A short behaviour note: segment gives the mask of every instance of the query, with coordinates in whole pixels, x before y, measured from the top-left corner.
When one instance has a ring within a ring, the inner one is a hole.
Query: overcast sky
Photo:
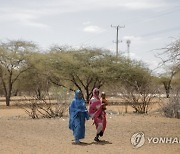
[[[36,43],[46,50],[52,44],[65,45],[76,47],[84,46],[108,49],[115,53],[115,45],[113,41],[116,37],[116,28],[111,28],[111,24],[116,26],[118,25],[122,26],[125,25],[125,28],[119,28],[119,40],[123,40],[119,45],[119,52],[126,55],[127,51],[126,39],[131,39],[130,50],[130,56],[135,59],[142,60],[148,64],[151,69],[155,68],[160,60],[153,56],[157,53],[156,49],[164,47],[171,42],[174,38],[178,38],[180,35],[180,0],[0,0],[0,40],[4,41],[8,39],[18,39],[32,41]]]

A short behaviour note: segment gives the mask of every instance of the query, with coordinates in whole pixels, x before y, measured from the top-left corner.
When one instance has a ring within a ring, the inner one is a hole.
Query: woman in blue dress
[[[70,128],[73,132],[74,137],[75,139],[75,143],[80,143],[80,141],[79,140],[84,138],[85,136],[85,120],[89,120],[89,116],[84,100],[82,96],[82,92],[80,90],[76,90],[75,92],[75,96],[72,102],[69,107],[69,130]]]

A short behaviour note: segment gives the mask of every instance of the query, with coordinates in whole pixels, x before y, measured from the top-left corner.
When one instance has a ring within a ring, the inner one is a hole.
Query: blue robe
[[[87,120],[89,119],[89,115],[83,99],[79,99],[78,97],[78,93],[81,91],[77,90],[75,92],[75,97],[69,107],[69,116],[70,114],[69,121],[69,130],[70,128],[73,132],[73,134],[75,138],[75,140],[83,139],[85,136],[85,122],[86,118]]]

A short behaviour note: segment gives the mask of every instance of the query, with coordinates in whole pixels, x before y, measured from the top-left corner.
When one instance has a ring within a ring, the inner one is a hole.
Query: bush
[[[175,118],[176,118],[180,119],[180,98],[177,94],[176,96],[174,96],[170,98],[168,103],[165,103],[167,104],[163,106],[162,109],[163,112],[166,117]]]
[[[66,111],[67,111],[68,105],[67,103],[61,103],[56,100],[46,99],[40,99],[37,98],[33,99],[25,100],[29,102],[26,106],[22,105],[20,107],[24,109],[26,113],[27,114],[33,119],[46,118],[50,118],[63,117]]]

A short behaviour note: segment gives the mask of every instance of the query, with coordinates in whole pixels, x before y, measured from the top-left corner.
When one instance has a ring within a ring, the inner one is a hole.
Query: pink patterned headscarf
[[[93,96],[98,99],[101,99],[98,97],[100,96],[95,93],[100,91],[99,90],[98,88],[94,88],[93,91]]]

